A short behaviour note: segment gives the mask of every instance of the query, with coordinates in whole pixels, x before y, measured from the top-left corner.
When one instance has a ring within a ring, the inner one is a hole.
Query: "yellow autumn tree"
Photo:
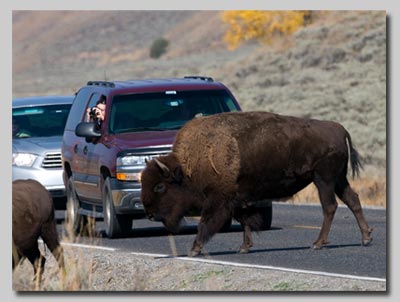
[[[236,49],[242,42],[249,40],[258,40],[268,44],[275,35],[289,35],[296,31],[311,19],[311,11],[251,11],[226,11],[222,13],[222,21],[228,25],[228,29],[225,35],[225,39],[230,49]]]

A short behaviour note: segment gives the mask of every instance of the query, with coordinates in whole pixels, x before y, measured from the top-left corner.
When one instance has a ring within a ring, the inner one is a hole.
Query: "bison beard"
[[[186,124],[178,133],[171,154],[149,161],[142,175],[142,189],[141,198],[149,219],[162,221],[167,228],[176,230],[182,217],[193,208],[201,209],[201,217],[198,227],[198,232],[191,251],[192,256],[199,254],[203,245],[217,232],[221,229],[225,222],[233,217],[242,225],[244,232],[243,242],[239,252],[246,253],[253,244],[251,235],[251,231],[259,229],[261,218],[255,204],[259,200],[267,199],[276,200],[288,198],[313,182],[318,190],[324,218],[320,234],[312,246],[317,249],[328,243],[328,235],[337,206],[335,195],[341,199],[352,211],[360,228],[363,245],[368,245],[372,239],[370,235],[372,231],[365,220],[358,196],[351,188],[346,177],[349,157],[353,175],[359,172],[360,164],[358,152],[353,148],[349,133],[339,123],[283,116],[266,112],[235,112],[194,119]]]
[[[46,259],[40,252],[38,246],[38,238],[41,237],[56,259],[64,274],[64,263],[63,250],[59,243],[54,214],[54,210],[53,201],[48,191],[37,181],[30,179],[28,180],[17,180],[12,183],[12,252],[13,256],[12,261],[13,270],[26,256],[31,263],[34,269],[35,279],[40,283],[41,276],[43,272]]]

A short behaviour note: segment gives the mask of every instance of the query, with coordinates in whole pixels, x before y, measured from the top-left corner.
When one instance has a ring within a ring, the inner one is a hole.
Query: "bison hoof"
[[[325,245],[329,244],[329,241],[325,240],[320,240],[322,241],[318,241],[314,242],[312,247],[314,250],[318,250],[322,249],[323,245]]]
[[[367,238],[369,239],[364,239],[362,240],[362,244],[363,246],[367,246],[372,242],[372,238]]]
[[[201,251],[197,251],[194,250],[190,251],[189,256],[190,257],[195,257],[201,254]]]
[[[248,245],[245,244],[241,246],[239,252],[241,254],[245,254],[249,253],[249,250],[252,246],[252,244],[248,244]]]
[[[240,254],[245,254],[249,253],[249,249],[247,248],[241,248],[239,251]]]
[[[363,233],[362,245],[365,246],[369,245],[371,242],[372,240],[372,236],[371,238],[370,236],[373,230],[373,228],[368,228],[368,231]]]

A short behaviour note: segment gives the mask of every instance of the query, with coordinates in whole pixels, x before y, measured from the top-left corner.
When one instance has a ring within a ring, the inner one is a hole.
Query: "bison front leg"
[[[25,251],[26,256],[30,263],[32,264],[34,272],[34,280],[37,285],[40,285],[41,281],[41,278],[43,273],[46,260],[46,259],[40,252],[37,241],[34,244],[29,250]]]
[[[65,269],[64,256],[63,249],[60,244],[56,227],[56,222],[53,214],[51,218],[47,222],[42,225],[42,234],[41,236],[43,240],[54,256],[58,263],[59,267],[64,275],[65,273]]]
[[[250,249],[253,245],[252,237],[251,232],[251,227],[248,225],[244,225],[243,228],[244,228],[243,237],[243,242],[240,248],[239,252],[243,254],[249,252],[249,247]]]
[[[203,245],[206,241],[204,238],[204,237],[203,233],[207,233],[206,226],[201,222],[199,222],[197,235],[193,243],[192,249],[191,250],[189,254],[189,257],[194,257],[200,254],[202,249]]]
[[[252,236],[251,231],[257,231],[261,229],[262,222],[262,218],[261,214],[258,209],[258,208],[250,206],[245,208],[240,207],[236,207],[234,211],[234,215],[233,215],[236,220],[240,222],[240,223],[243,228],[243,242],[240,248],[239,253],[248,253],[250,248],[253,246]]]
[[[217,202],[209,202],[208,204],[213,206],[210,206],[203,208],[200,221],[198,225],[198,231],[191,250],[189,256],[193,257],[199,255],[205,243],[207,243],[214,234],[221,230],[224,224],[231,216],[231,211],[229,207],[226,203],[220,203],[217,206]]]

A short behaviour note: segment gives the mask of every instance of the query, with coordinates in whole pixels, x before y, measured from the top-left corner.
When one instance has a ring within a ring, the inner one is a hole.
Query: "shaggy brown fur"
[[[35,277],[40,279],[45,263],[45,258],[40,252],[38,246],[38,238],[41,237],[59,263],[60,268],[64,269],[64,263],[63,250],[59,243],[58,234],[57,234],[53,202],[50,194],[39,182],[30,179],[28,180],[17,180],[12,183],[12,242],[13,254],[12,265],[14,270],[16,265],[26,257],[32,264],[34,269]]]
[[[162,221],[168,229],[176,231],[185,212],[194,206],[202,210],[197,235],[191,251],[192,256],[200,253],[202,247],[223,225],[226,220],[233,217],[241,223],[244,229],[244,239],[240,252],[247,252],[252,245],[251,230],[257,230],[261,216],[253,205],[257,200],[270,199],[276,200],[288,198],[313,182],[318,189],[324,215],[324,219],[320,235],[314,243],[314,248],[319,248],[326,243],[331,224],[337,205],[335,194],[349,207],[354,214],[360,227],[363,245],[367,245],[373,239],[369,236],[372,231],[365,220],[357,194],[351,188],[346,178],[349,152],[353,175],[358,172],[360,165],[357,152],[353,147],[349,133],[339,123],[285,116],[264,112],[226,113],[195,119],[188,123],[178,132],[171,154],[149,162],[142,175],[142,201],[149,218]]]

